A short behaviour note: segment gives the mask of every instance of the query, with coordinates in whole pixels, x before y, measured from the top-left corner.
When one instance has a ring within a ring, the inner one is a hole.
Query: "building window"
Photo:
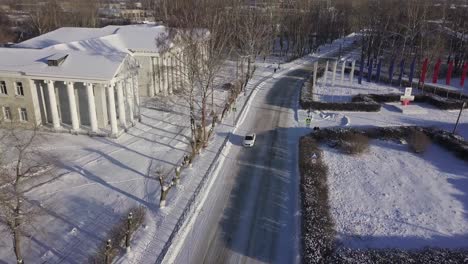
[[[16,82],[16,95],[20,96],[24,96],[24,91],[22,82]]]
[[[28,121],[27,111],[26,108],[20,108],[19,111],[20,116],[20,120],[25,122]]]
[[[5,81],[0,81],[0,94],[7,95],[8,93],[7,94],[7,89]]]
[[[13,119],[11,117],[11,112],[10,107],[3,107],[3,112],[4,120],[9,120]]]

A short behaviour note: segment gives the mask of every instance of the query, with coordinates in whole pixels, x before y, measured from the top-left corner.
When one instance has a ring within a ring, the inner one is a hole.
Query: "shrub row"
[[[323,110],[346,111],[351,111],[374,112],[378,112],[381,108],[380,104],[370,103],[354,102],[338,103],[336,102],[332,103],[316,101],[307,101],[301,100],[300,104],[302,108],[307,109]]]
[[[302,222],[302,233],[303,263],[325,263],[330,258],[334,251],[334,246],[335,234],[333,221],[330,213],[327,180],[328,166],[322,161],[322,151],[320,150],[316,141],[310,137],[306,136],[301,138],[300,143],[300,164],[299,164],[301,176],[301,200],[303,221]],[[317,157],[314,163],[311,157],[311,153],[315,153]]]
[[[343,135],[348,133],[357,134],[361,133],[370,138],[388,140],[397,140],[406,139],[410,144],[414,143],[420,146],[424,148],[427,142],[417,142],[421,139],[414,140],[410,139],[418,136],[422,137],[422,133],[426,135],[431,139],[433,143],[436,143],[447,150],[455,154],[462,160],[468,161],[468,142],[461,137],[444,130],[428,127],[403,126],[399,127],[379,127],[359,130],[352,128],[338,128],[322,129],[314,132],[310,135],[319,142],[331,141],[337,141],[341,139]],[[420,149],[419,146],[409,146],[414,147]]]
[[[425,131],[428,136],[431,137],[432,141],[438,144],[448,150],[454,153],[459,158],[468,162],[468,142],[461,137],[446,131],[432,128],[426,128]]]
[[[351,102],[328,102],[314,101],[309,97],[301,96],[300,101],[301,108],[308,109],[323,110],[342,111],[380,112],[381,107],[380,103],[399,102],[401,94],[391,93],[389,94],[358,94],[352,98]],[[459,109],[464,101],[461,100],[441,97],[434,94],[426,94],[422,95],[416,95],[414,101],[431,104],[439,109],[446,110],[450,110]],[[468,104],[464,107],[468,109]]]

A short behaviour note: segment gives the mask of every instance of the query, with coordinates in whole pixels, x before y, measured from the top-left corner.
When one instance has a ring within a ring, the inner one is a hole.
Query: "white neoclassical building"
[[[140,96],[151,97],[159,93],[170,94],[182,83],[185,59],[183,49],[171,43],[164,43],[164,52],[159,44],[158,38],[165,39],[166,30],[165,26],[143,25],[109,26],[102,28],[62,28],[18,44],[10,48],[0,48],[0,118],[4,121],[14,120],[28,125],[41,126],[57,131],[103,135],[117,137],[128,127],[134,125],[140,113]]]

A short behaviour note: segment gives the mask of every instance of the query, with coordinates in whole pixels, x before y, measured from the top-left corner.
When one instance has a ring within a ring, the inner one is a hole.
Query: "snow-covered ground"
[[[324,161],[330,168],[328,181],[332,217],[334,218],[337,237],[343,246],[351,248],[383,248],[420,249],[425,247],[464,248],[468,245],[468,176],[466,163],[447,151],[433,144],[425,154],[419,155],[412,153],[407,146],[397,143],[376,140],[372,142],[369,152],[359,156],[344,155],[333,148],[324,147]],[[310,127],[375,127],[415,125],[420,126],[432,126],[452,131],[460,111],[441,110],[423,103],[416,104],[426,110],[427,114],[402,114],[396,106],[400,103],[385,103],[379,112],[310,111],[312,122]],[[404,93],[404,88],[373,82],[369,83],[364,77],[362,83],[358,85],[358,76],[354,75],[354,81],[350,83],[349,73],[344,75],[344,81],[341,83],[341,63],[337,68],[335,86],[331,82],[333,64],[331,60],[326,80],[320,77],[314,93],[314,100],[329,102],[349,102],[354,95],[365,94]],[[468,112],[463,110],[456,133],[468,140]],[[299,110],[298,115],[301,124],[306,127],[307,110]],[[420,92],[413,89],[414,93]]]
[[[359,156],[344,155],[335,149],[324,148],[324,159],[330,168],[328,181],[332,215],[335,221],[335,227],[339,241],[346,247],[357,248],[421,248],[426,247],[459,248],[468,246],[468,175],[466,163],[437,145],[432,145],[424,155],[413,154],[406,145],[385,141],[374,141],[371,145],[369,152]]]

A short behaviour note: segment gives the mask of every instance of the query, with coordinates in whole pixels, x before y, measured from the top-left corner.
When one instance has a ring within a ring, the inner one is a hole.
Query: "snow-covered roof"
[[[123,62],[128,55],[124,53],[107,54],[105,55],[69,50],[65,52],[51,48],[45,49],[30,49],[8,48],[0,48],[0,72],[27,75],[35,77],[44,77],[45,79],[53,77],[68,79],[98,80],[107,81],[112,80]],[[61,65],[57,66],[48,66],[48,60],[59,54],[66,54],[68,55]]]
[[[149,24],[143,24],[141,25],[115,26],[107,26],[103,28],[61,28],[15,45],[16,48],[28,48],[41,49],[53,46],[60,46],[61,49],[87,50],[96,51],[97,45],[104,45],[106,50],[111,49],[126,52],[130,49],[157,53],[159,50],[156,39],[164,39],[168,28],[161,26],[156,26]]]
[[[19,48],[29,48],[40,49],[63,43],[67,43],[77,41],[89,39],[96,38],[111,34],[113,33],[111,28],[86,28],[68,27],[64,27],[39,36],[25,41],[18,44],[14,45],[14,47]]]
[[[128,26],[109,26],[102,28],[61,28],[15,45],[11,48],[0,48],[0,72],[19,73],[25,75],[71,78],[80,78],[104,80],[111,80],[116,74],[123,62],[134,52],[159,53],[162,48],[157,38],[166,40],[167,28],[163,26],[147,25],[132,25]],[[48,58],[58,55],[63,53],[68,55],[64,62],[58,66],[47,66]],[[164,48],[173,47],[174,43],[165,43]]]

